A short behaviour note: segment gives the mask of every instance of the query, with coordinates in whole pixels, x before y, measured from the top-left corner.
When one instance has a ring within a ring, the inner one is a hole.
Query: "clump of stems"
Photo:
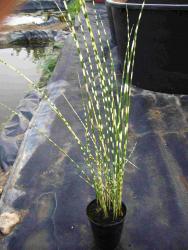
[[[137,23],[134,29],[130,29],[127,10],[127,47],[123,72],[121,81],[118,81],[115,69],[114,62],[107,34],[102,21],[95,11],[95,17],[97,32],[97,38],[95,35],[89,17],[85,0],[79,0],[81,10],[77,17],[82,35],[85,51],[81,50],[80,42],[66,1],[63,1],[68,14],[66,20],[71,30],[78,53],[82,70],[83,79],[79,82],[83,92],[82,99],[84,114],[84,120],[82,120],[65,95],[63,96],[74,114],[79,120],[84,130],[85,142],[83,143],[69,122],[61,112],[46,94],[44,90],[38,88],[36,84],[29,79],[22,73],[0,58],[0,62],[5,64],[22,76],[46,99],[51,109],[55,112],[58,117],[66,126],[80,148],[84,160],[87,167],[87,172],[78,164],[58,145],[50,138],[37,128],[38,132],[42,134],[61,152],[67,156],[78,170],[81,178],[94,188],[97,201],[103,212],[105,217],[108,217],[112,210],[114,219],[121,215],[123,187],[123,182],[126,168],[127,158],[127,147],[129,120],[131,87],[132,81],[138,29],[143,9],[144,3],[140,12]],[[102,33],[105,37],[107,46],[109,50],[110,66],[107,63],[104,51],[104,45],[102,41]],[[87,56],[87,60],[84,59],[84,51]],[[96,7],[94,1],[92,6]]]
[[[85,88],[86,98],[83,98],[83,103],[85,115],[85,122],[84,120],[86,144],[84,147],[84,159],[90,171],[92,183],[96,193],[96,198],[106,218],[112,210],[115,218],[121,215],[123,187],[124,176],[127,159],[127,147],[131,89],[138,29],[141,18],[144,2],[140,12],[137,23],[134,30],[129,28],[128,9],[127,12],[127,47],[121,84],[117,80],[113,57],[110,48],[110,44],[102,21],[95,11],[95,17],[97,32],[97,39],[96,37],[88,15],[88,12],[85,0],[80,0],[81,12],[78,16],[78,20],[82,34],[89,64],[84,61],[83,53],[80,48],[79,41],[73,25],[71,26],[73,35],[78,52],[82,68],[83,76],[83,84]],[[110,69],[107,65],[104,50],[104,45],[102,42],[101,27],[106,39],[107,46],[109,50],[110,60]],[[68,13],[68,20],[71,25],[72,23],[71,17]],[[84,19],[86,30],[85,30],[81,14],[84,15]],[[88,38],[91,41],[92,47],[90,50]],[[68,12],[68,6],[64,0],[65,6]],[[91,55],[94,55],[94,59],[92,62]],[[94,65],[96,65],[96,69],[94,71]],[[87,37],[85,32],[88,32]],[[95,4],[93,0],[94,8]],[[96,41],[98,39],[98,45]]]

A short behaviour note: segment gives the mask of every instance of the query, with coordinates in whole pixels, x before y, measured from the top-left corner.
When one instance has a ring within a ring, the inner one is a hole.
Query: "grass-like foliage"
[[[106,218],[112,210],[114,218],[121,216],[123,184],[127,160],[127,146],[129,121],[131,86],[133,77],[133,72],[136,46],[138,29],[144,5],[143,5],[134,28],[129,28],[129,21],[127,13],[127,28],[128,40],[123,73],[121,81],[117,80],[113,57],[110,49],[110,45],[107,34],[102,21],[95,11],[95,22],[97,30],[97,38],[90,21],[85,0],[79,0],[80,12],[78,15],[78,20],[82,36],[82,43],[84,43],[85,52],[81,48],[79,39],[73,24],[73,19],[66,1],[63,2],[68,13],[66,18],[71,30],[77,49],[82,69],[83,78],[81,78],[80,83],[83,94],[82,103],[83,101],[84,120],[82,120],[65,95],[63,95],[73,114],[79,119],[80,123],[84,130],[85,139],[84,143],[69,122],[55,105],[48,97],[43,90],[38,88],[37,85],[20,72],[0,59],[0,62],[5,64],[22,76],[48,101],[50,107],[57,115],[66,126],[80,148],[87,170],[78,164],[58,145],[41,131],[37,130],[46,137],[50,143],[51,143],[69,158],[78,170],[80,175],[87,183],[93,187],[96,194],[96,198]],[[110,68],[106,60],[103,46],[107,46],[109,50]],[[106,45],[102,41],[102,36],[105,36]],[[87,61],[83,58],[86,52]],[[95,4],[93,1],[93,6],[95,10]]]
[[[112,54],[110,48],[110,44],[102,21],[95,11],[95,15],[97,31],[97,39],[91,25],[85,0],[79,0],[82,12],[78,15],[78,19],[83,38],[89,64],[84,59],[83,53],[80,48],[79,39],[73,25],[71,26],[73,35],[79,56],[83,74],[83,84],[87,98],[83,98],[83,103],[85,115],[85,120],[82,122],[85,130],[85,145],[80,144],[81,151],[90,173],[89,180],[95,190],[96,197],[105,217],[109,216],[109,211],[113,211],[114,218],[121,215],[123,184],[124,177],[127,160],[127,151],[128,131],[130,104],[131,86],[133,75],[134,62],[138,29],[142,13],[142,9],[139,15],[137,23],[134,30],[129,28],[128,9],[127,12],[127,28],[128,40],[124,66],[121,83],[118,82]],[[104,45],[102,42],[102,32],[106,37],[106,44],[109,50],[110,58],[110,69],[107,65],[104,50]],[[65,1],[63,1],[68,12],[68,20],[72,25],[72,19]],[[86,36],[86,32],[89,32],[89,39],[93,47],[90,49],[88,38]],[[82,14],[84,18],[85,25],[80,16]],[[94,60],[91,59],[91,55],[94,55]],[[95,9],[95,4],[93,0],[93,6]],[[94,70],[94,64],[97,68]],[[98,39],[98,45],[96,41]]]
[[[73,19],[74,19],[76,15],[80,12],[80,4],[79,0],[73,0],[69,3],[68,7],[69,5],[69,13]]]

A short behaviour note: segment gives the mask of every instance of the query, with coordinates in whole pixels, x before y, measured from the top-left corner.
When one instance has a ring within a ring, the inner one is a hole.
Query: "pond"
[[[18,106],[19,102],[30,89],[26,81],[20,76],[4,65],[0,64],[0,102],[14,109]],[[0,49],[0,57],[10,64],[14,66],[22,72],[33,81],[38,82],[40,78],[41,73],[37,64],[36,51],[32,49],[29,50],[25,48],[22,48],[18,50],[11,48],[7,48],[3,49]],[[0,108],[0,124],[4,123],[9,118],[10,114],[7,110]]]

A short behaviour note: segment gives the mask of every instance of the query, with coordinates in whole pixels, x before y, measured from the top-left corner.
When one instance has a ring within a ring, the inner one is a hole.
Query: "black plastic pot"
[[[97,222],[93,219],[92,219],[90,215],[93,208],[93,206],[97,208],[97,202],[98,201],[94,200],[88,205],[87,210],[87,215],[90,222],[95,241],[97,246],[102,250],[114,250],[118,245],[120,241],[122,231],[125,217],[126,215],[126,207],[122,202],[122,209],[123,215],[121,219],[115,222],[113,221],[114,222],[103,223]]]
[[[188,65],[187,61],[188,55],[188,33],[186,29],[188,26],[188,0],[147,0],[145,6],[139,30],[138,37],[133,84],[142,88],[162,92],[180,94],[188,94]],[[112,17],[110,22],[113,22],[115,32],[115,38],[117,42],[119,57],[122,66],[123,64],[127,41],[127,29],[126,6],[127,6],[129,13],[130,25],[135,25],[141,8],[142,0],[128,0],[128,3],[118,3],[112,0],[107,0],[108,8],[111,8]],[[111,30],[112,34],[114,31]]]

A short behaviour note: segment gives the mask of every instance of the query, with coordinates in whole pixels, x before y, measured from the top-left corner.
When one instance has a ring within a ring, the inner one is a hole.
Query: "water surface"
[[[30,89],[28,85],[27,81],[7,67],[7,66],[0,64],[0,102],[5,104],[12,108],[16,108],[18,106],[19,102]],[[0,49],[0,57],[24,73],[28,77],[32,80],[36,82],[40,79],[40,72],[37,65],[37,60],[34,60],[33,57],[34,51],[30,50],[30,54],[24,47],[19,52],[12,48],[6,49]],[[10,115],[10,112],[0,107],[0,124],[6,121]]]

